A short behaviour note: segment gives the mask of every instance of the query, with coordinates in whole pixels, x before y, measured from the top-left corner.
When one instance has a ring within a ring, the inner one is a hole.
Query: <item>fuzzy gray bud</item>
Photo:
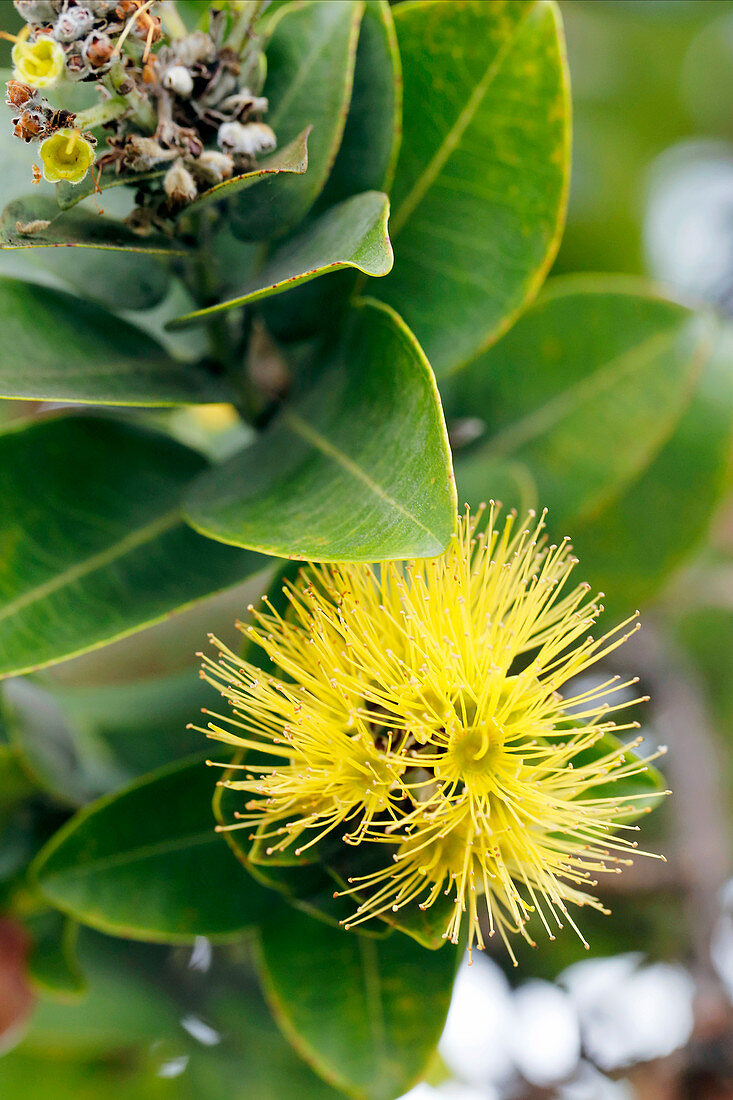
[[[276,146],[275,134],[269,126],[260,122],[244,124],[237,122],[226,122],[219,127],[217,138],[217,143],[223,151],[236,155],[256,156],[261,153],[273,150]]]
[[[164,191],[174,205],[184,205],[194,200],[197,196],[198,192],[195,180],[182,161],[178,159],[167,171],[163,181]]]
[[[182,98],[189,98],[193,90],[194,84],[192,76],[188,69],[182,65],[172,65],[165,73],[162,81],[165,88]]]
[[[94,25],[94,16],[88,8],[77,6],[66,10],[58,17],[52,32],[53,37],[58,41],[64,43],[70,43],[86,36]]]
[[[212,186],[232,177],[234,171],[234,162],[232,157],[224,153],[213,151],[205,151],[196,159],[191,161],[190,168],[197,178],[207,185]]]
[[[14,0],[14,5],[19,14],[26,22],[33,23],[44,23],[53,22],[56,18],[57,14],[50,0]]]
[[[177,62],[181,65],[189,68],[197,63],[213,61],[216,56],[216,49],[213,41],[210,36],[202,31],[196,31],[183,38],[173,41],[171,48]]]

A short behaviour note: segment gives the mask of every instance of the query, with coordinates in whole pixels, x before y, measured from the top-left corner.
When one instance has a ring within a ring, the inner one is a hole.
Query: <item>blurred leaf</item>
[[[29,671],[91,649],[135,631],[201,599],[240,581],[263,566],[261,558],[204,541],[179,520],[179,496],[205,463],[199,455],[163,436],[107,419],[84,417],[60,417],[22,423],[0,435],[0,492],[3,502],[0,538],[0,675]]]
[[[169,328],[178,328],[220,312],[279,294],[293,287],[337,270],[350,267],[374,276],[384,275],[391,269],[393,258],[387,228],[389,201],[386,195],[373,191],[357,195],[330,209],[306,228],[273,251],[262,269],[243,286],[234,297],[183,316],[170,323]]]
[[[30,923],[34,941],[28,964],[29,977],[34,986],[49,995],[64,1001],[74,1000],[84,995],[87,989],[87,983],[76,954],[76,944],[78,933],[78,925],[53,910],[39,914]]]
[[[180,1012],[158,984],[160,974],[145,964],[146,956],[138,956],[135,945],[101,937],[82,929],[78,945],[79,963],[88,980],[88,989],[82,997],[69,1005],[45,996],[38,1003],[29,1032],[22,1045],[22,1055],[63,1059],[105,1057],[109,1058],[178,1034]],[[0,1084],[5,1061],[0,1058]],[[153,956],[161,967],[162,958]]]
[[[591,522],[649,463],[673,430],[690,396],[711,347],[714,330],[711,319],[659,298],[625,279],[578,277],[554,281],[501,341],[466,368],[449,388],[445,403],[450,416],[474,416],[486,423],[488,439],[465,458],[459,454],[455,460],[460,495],[474,503],[502,492],[492,484],[496,461],[517,464],[527,470],[537,487],[537,502],[549,510],[552,529],[561,535]],[[483,461],[487,464],[484,478],[479,477]],[[463,482],[464,463],[470,476]]]
[[[227,400],[227,386],[195,367],[174,361],[156,341],[139,329],[97,305],[58,290],[0,276],[0,308],[3,318],[3,340],[0,346],[0,393],[2,397],[118,405],[169,405]]]
[[[701,376],[691,402],[678,423],[673,435],[646,469],[602,515],[573,529],[573,541],[582,565],[583,574],[607,593],[604,603],[613,615],[625,614],[649,600],[669,577],[698,547],[709,527],[715,510],[728,486],[733,418],[733,331],[729,326],[723,329]]]
[[[311,127],[307,127],[286,145],[258,163],[258,167],[254,170],[221,182],[203,193],[194,202],[183,208],[180,214],[188,214],[209,203],[227,199],[257,184],[266,187],[268,182],[282,173],[302,175],[308,170],[308,139]],[[264,198],[265,192],[260,197]]]
[[[23,1048],[0,1060],[0,1089],[7,1097],[21,1097],[25,1100],[48,1100],[50,1087],[54,1100],[98,1100],[103,1096],[114,1096],[114,1100],[183,1100],[186,1095],[178,1079],[167,1080],[159,1076],[151,1066],[140,1067],[136,1062],[103,1060],[92,1062],[80,1062],[50,1058],[41,1054],[35,1057]]]
[[[36,859],[32,872],[47,900],[84,923],[110,934],[149,941],[189,942],[199,935],[226,937],[238,935],[262,919],[272,909],[272,897],[243,872],[215,828],[210,802],[215,779],[200,756],[160,770],[82,810],[52,838]]]
[[[556,6],[543,0],[508,0],[502,3],[469,2],[459,5],[432,0],[395,6],[394,15],[404,74],[404,134],[393,190],[392,236],[395,243],[395,267],[390,277],[374,293],[398,310],[415,332],[439,377],[460,367],[503,333],[539,287],[555,255],[564,216],[569,172],[569,102],[563,41]]]
[[[281,1027],[294,1046],[322,1076],[352,1096],[372,1100],[390,1100],[406,1091],[422,1076],[438,1042],[449,1005],[458,952],[428,953],[408,940],[394,936],[380,942],[336,929],[285,909],[260,930],[260,972],[266,996]]]
[[[387,0],[366,0],[358,41],[352,95],[341,144],[334,164],[319,203],[329,205],[368,190],[389,191],[392,181],[401,139],[402,107],[401,63],[391,8]]]
[[[72,728],[56,699],[47,691],[26,679],[11,679],[2,684],[4,715],[13,741],[25,764],[40,786],[64,805],[79,805],[123,783],[128,777],[107,747],[88,733],[84,736]]]
[[[267,185],[250,191],[231,210],[232,230],[243,239],[259,239],[280,234],[303,219],[323,188],[339,147],[351,93],[357,37],[364,4],[353,0],[330,0],[329,4],[308,0],[303,5],[287,5],[278,13],[267,51],[268,72],[264,92],[270,103],[266,121],[274,131],[281,146],[289,142],[306,127],[312,126],[308,147],[308,171],[303,175],[284,174],[272,177]]]
[[[16,747],[10,744],[0,743],[0,831],[2,830],[18,804],[25,800],[34,790],[34,786],[21,764],[21,757]]]
[[[116,222],[85,209],[60,212],[54,200],[41,194],[13,200],[5,208],[0,216],[0,249],[20,249],[64,246],[140,252],[163,255],[185,255],[182,245],[159,235],[141,236],[134,233],[120,222]],[[34,222],[49,223],[32,229]]]
[[[340,560],[365,561],[438,555],[447,545],[455,524],[455,495],[441,410],[432,374],[413,336],[399,318],[381,304],[364,300],[355,306],[345,332],[314,387],[295,408],[287,409],[257,442],[199,480],[188,500],[187,515],[196,528],[212,537],[278,555],[319,561]]]

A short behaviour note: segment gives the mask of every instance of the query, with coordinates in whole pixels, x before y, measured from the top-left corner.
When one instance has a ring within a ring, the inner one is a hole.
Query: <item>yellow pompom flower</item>
[[[14,68],[14,79],[28,84],[37,89],[44,89],[53,87],[64,77],[66,68],[65,54],[61,45],[49,36],[41,35],[31,42],[21,38],[14,43],[11,55]]]
[[[83,180],[95,159],[94,146],[76,130],[59,130],[46,139],[41,145],[40,152],[45,180],[52,182],[64,180],[77,185]]]
[[[618,872],[636,848],[629,819],[649,809],[650,794],[614,793],[613,783],[644,773],[650,760],[632,755],[640,739],[624,747],[615,736],[637,726],[611,716],[641,699],[627,699],[630,682],[614,676],[589,687],[571,683],[620,645],[637,627],[633,618],[595,640],[587,634],[602,609],[586,585],[568,585],[575,562],[567,540],[552,546],[544,533],[544,516],[519,526],[513,513],[501,524],[494,503],[486,516],[463,517],[449,549],[439,558],[378,565],[308,565],[286,589],[288,610],[281,616],[268,601],[244,630],[273,664],[267,673],[215,640],[220,659],[204,658],[203,674],[231,705],[227,716],[211,714],[206,735],[247,751],[238,779],[224,779],[224,785],[248,795],[236,823],[221,828],[248,828],[269,853],[304,853],[328,835],[347,844],[382,845],[380,869],[350,879],[344,894],[354,896],[354,913],[347,927],[415,905],[428,910],[446,893],[453,899],[443,935],[456,944],[465,925],[470,949],[498,931],[514,958],[508,937],[517,932],[533,943],[527,925],[537,919],[550,936],[567,921],[581,936],[567,905],[604,907],[590,892],[601,872]]]

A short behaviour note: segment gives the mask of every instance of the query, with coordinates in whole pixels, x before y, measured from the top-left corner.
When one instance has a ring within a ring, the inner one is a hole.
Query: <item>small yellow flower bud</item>
[[[57,84],[65,75],[65,55],[61,45],[49,36],[39,36],[33,42],[23,41],[16,42],[12,50],[12,60],[15,68],[14,79],[27,83],[36,88],[50,88]]]
[[[40,149],[45,179],[50,182],[65,180],[73,184],[81,183],[95,159],[94,146],[76,130],[59,130],[44,141]]]

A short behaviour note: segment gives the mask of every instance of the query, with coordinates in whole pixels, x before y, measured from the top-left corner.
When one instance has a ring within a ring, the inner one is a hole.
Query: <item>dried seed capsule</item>
[[[202,31],[196,31],[176,41],[172,47],[176,61],[186,67],[191,67],[196,64],[213,61],[216,56],[216,49],[213,41],[210,36]]]
[[[193,177],[181,160],[177,160],[168,170],[163,181],[164,191],[172,203],[176,205],[184,205],[192,201],[197,197],[198,191]]]
[[[11,80],[7,82],[7,95],[6,102],[9,106],[19,108],[29,105],[33,102],[36,96],[36,89],[27,84],[17,80]]]
[[[114,43],[108,35],[98,31],[92,31],[85,40],[82,46],[81,55],[83,59],[91,68],[98,70],[111,64],[114,48]]]
[[[17,118],[13,119],[14,125],[14,136],[28,142],[35,140],[45,135],[47,128],[47,112],[37,107],[23,109]]]
[[[275,134],[269,126],[260,122],[244,124],[237,122],[229,122],[221,125],[218,131],[217,142],[223,151],[233,154],[252,156],[272,150],[276,147],[276,141]]]
[[[124,165],[133,172],[145,172],[178,156],[176,151],[166,150],[153,138],[130,133],[125,141],[122,157]]]
[[[77,6],[67,9],[60,14],[53,29],[53,37],[58,41],[64,43],[74,42],[83,37],[92,29],[95,21],[94,15],[87,7]]]

